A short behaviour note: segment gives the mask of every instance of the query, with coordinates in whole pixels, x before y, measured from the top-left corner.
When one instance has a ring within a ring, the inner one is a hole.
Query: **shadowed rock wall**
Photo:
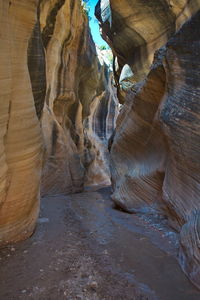
[[[200,287],[200,258],[199,243],[200,173],[200,156],[199,152],[200,138],[199,130],[200,122],[200,109],[199,100],[200,82],[199,78],[200,70],[199,58],[200,52],[200,15],[199,11],[200,1],[156,1],[125,1],[107,1],[101,0],[96,7],[96,13],[101,23],[104,37],[112,47],[114,55],[117,57],[115,65],[115,76],[119,96],[124,105],[117,120],[117,126],[111,150],[111,167],[113,190],[113,201],[126,211],[153,214],[158,212],[167,216],[170,224],[180,233],[180,245],[179,260],[183,269],[196,286]],[[193,18],[181,26],[193,14]],[[160,46],[163,46],[160,50],[156,51]],[[151,63],[154,55],[154,60],[152,66]],[[169,38],[168,44],[164,45]]]
[[[96,8],[95,13],[100,22],[103,37],[112,49],[115,59],[114,68],[115,78],[118,89],[118,96],[121,103],[125,102],[126,87],[132,85],[145,78],[148,72],[153,60],[155,50],[165,44],[168,40],[188,18],[198,10],[200,4],[200,0],[151,0],[147,1],[137,0],[99,0]]]
[[[110,84],[112,75],[107,65],[99,61],[95,46],[89,30],[87,17],[80,0],[54,0],[48,1],[0,0],[0,17],[1,27],[0,60],[1,68],[0,73],[1,95],[0,108],[0,207],[0,244],[25,238],[33,232],[39,211],[40,184],[43,194],[65,193],[82,191],[85,184],[109,184],[110,180],[107,149],[108,138],[112,134],[115,124],[115,115],[117,111],[117,104],[115,98],[115,93]]]

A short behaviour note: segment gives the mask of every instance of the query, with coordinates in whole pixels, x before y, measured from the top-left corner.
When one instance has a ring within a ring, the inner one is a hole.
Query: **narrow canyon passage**
[[[90,300],[160,299],[167,300],[171,299],[182,300],[196,300],[200,298],[200,293],[188,280],[181,270],[175,257],[177,249],[175,234],[168,232],[165,227],[167,223],[160,224],[156,219],[150,220],[124,213],[113,208],[113,204],[110,200],[110,187],[93,187],[82,193],[67,196],[59,195],[52,197],[46,197],[42,199],[42,208],[35,233],[30,239],[15,245],[11,245],[0,252],[1,266],[0,281],[1,285],[0,294],[0,299],[64,299],[73,300],[77,299]]]
[[[200,104],[200,0],[0,0],[0,300],[36,299],[99,300],[140,300],[144,299],[175,300],[200,300]]]

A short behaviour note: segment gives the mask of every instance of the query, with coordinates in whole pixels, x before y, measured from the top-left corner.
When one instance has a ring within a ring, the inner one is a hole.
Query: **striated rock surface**
[[[82,191],[84,184],[109,184],[110,180],[106,149],[108,139],[114,128],[115,123],[109,124],[107,119],[115,117],[115,97],[113,89],[109,83],[110,79],[109,70],[104,61],[100,64],[94,43],[89,30],[87,17],[81,5],[81,1],[70,1],[54,1],[54,3],[47,1],[42,1],[40,7],[40,20],[43,43],[46,49],[47,79],[47,91],[42,123],[46,147],[46,162],[43,173],[42,180],[42,190],[43,194],[78,192]]]
[[[155,50],[159,48],[168,41],[168,40],[188,18],[198,10],[200,4],[200,0],[147,0],[149,1],[135,0],[130,1],[128,0],[99,0],[96,9],[95,13],[100,22],[103,37],[112,49],[115,58],[114,65],[115,78],[118,89],[118,95],[119,99],[123,104],[125,100],[126,88],[123,84],[128,82],[133,85],[144,78],[148,73],[153,60]],[[123,80],[120,77],[123,69],[125,65],[128,65],[132,72],[132,77],[125,69],[124,71],[128,80]]]
[[[87,17],[80,0],[54,0],[48,1],[0,0],[0,17],[1,27],[0,62],[1,66],[0,75],[1,92],[0,111],[0,144],[0,244],[25,238],[33,232],[39,211],[40,184],[42,180],[42,194],[48,194],[77,192],[82,191],[85,184],[110,184],[110,178],[108,164],[108,154],[107,147],[108,139],[114,130],[117,107],[114,90],[111,86],[112,76],[107,65],[99,61],[96,49],[89,30]]]
[[[102,26],[104,38],[109,42],[118,61],[115,77],[121,102],[125,101],[124,105],[117,120],[117,126],[111,149],[111,164],[113,191],[113,199],[117,205],[128,211],[152,214],[160,213],[167,216],[170,224],[180,233],[180,248],[179,261],[183,269],[196,286],[200,287],[200,268],[199,233],[200,159],[199,149],[200,139],[199,129],[200,123],[200,109],[199,102],[200,82],[199,78],[200,70],[199,58],[200,52],[200,40],[199,36],[200,20],[200,1],[149,1],[144,5],[143,1],[111,1],[99,1],[96,11]],[[169,39],[168,43],[155,53],[157,49]],[[149,69],[153,55],[155,60]],[[192,14],[192,20],[186,21]]]
[[[0,244],[7,241],[20,240],[30,235],[33,231],[39,210],[39,190],[42,162],[42,151],[43,151],[41,131],[36,113],[27,63],[27,54],[29,42],[35,29],[35,25],[37,22],[37,1],[16,0],[14,1],[0,0],[0,63],[1,67],[0,74],[0,177]],[[43,97],[43,88],[38,81],[38,99]],[[29,60],[32,54],[29,52]],[[35,58],[33,53],[33,59]]]
[[[147,77],[147,79],[136,95],[132,92],[129,93],[127,101],[122,109],[117,122],[116,132],[111,150],[111,159],[113,186],[114,190],[113,199],[126,210],[134,212],[140,211],[150,206],[152,210],[161,208],[162,204],[162,187],[167,151],[165,140],[165,136],[163,134],[157,117],[160,103],[165,92],[165,72],[162,63],[162,53],[159,53],[159,58],[157,62],[153,67]]]
[[[160,113],[160,118],[163,125],[163,129],[169,145],[169,152],[165,172],[165,176],[163,184],[163,199],[169,209],[175,216],[174,222],[181,227],[181,250],[185,256],[185,260],[180,259],[180,262],[186,272],[197,286],[200,287],[200,261],[199,236],[200,232],[199,223],[199,211],[200,205],[199,201],[200,191],[200,154],[199,150],[200,140],[200,134],[199,130],[200,122],[200,106],[199,102],[200,92],[200,79],[199,81],[200,67],[199,59],[200,51],[200,40],[199,36],[200,20],[200,10],[189,22],[188,21],[167,45],[167,49],[165,65],[166,75],[166,94]]]

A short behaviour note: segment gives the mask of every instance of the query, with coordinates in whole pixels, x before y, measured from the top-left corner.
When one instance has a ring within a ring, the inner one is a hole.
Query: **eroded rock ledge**
[[[0,78],[1,89],[0,114],[0,213],[0,244],[26,238],[32,234],[39,212],[40,187],[42,178],[41,194],[51,194],[77,192],[82,191],[85,184],[109,184],[110,180],[107,145],[108,139],[114,130],[115,118],[118,108],[115,91],[111,85],[112,75],[109,71],[109,67],[103,61],[99,61],[96,49],[89,30],[87,17],[80,0],[54,0],[50,1],[0,0],[0,23],[1,27],[0,60],[1,67]]]
[[[199,130],[200,122],[200,107],[199,103],[200,91],[200,66],[199,62],[200,48],[200,37],[199,33],[200,23],[200,1],[149,1],[103,0],[98,2],[95,13],[100,20],[104,38],[112,48],[115,57],[115,78],[118,89],[119,98],[124,105],[118,118],[116,131],[111,149],[111,159],[113,194],[113,199],[117,205],[130,212],[139,212],[153,214],[158,212],[167,216],[170,224],[180,233],[180,249],[179,260],[183,269],[197,287],[200,287],[200,255],[199,246],[200,239],[199,214],[200,202],[200,156],[199,152],[200,138]]]

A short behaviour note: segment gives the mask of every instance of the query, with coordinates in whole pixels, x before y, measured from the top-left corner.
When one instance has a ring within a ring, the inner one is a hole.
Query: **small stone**
[[[14,246],[13,248],[12,246],[11,251],[14,252],[15,250]]]
[[[81,276],[83,278],[87,278],[88,277],[87,273],[82,273]]]
[[[90,285],[90,287],[94,290],[96,290],[98,287],[98,285],[96,281],[92,281]]]
[[[42,217],[44,218],[39,218],[38,221],[38,223],[42,224],[43,223],[48,223],[49,222],[49,218],[48,218]]]

